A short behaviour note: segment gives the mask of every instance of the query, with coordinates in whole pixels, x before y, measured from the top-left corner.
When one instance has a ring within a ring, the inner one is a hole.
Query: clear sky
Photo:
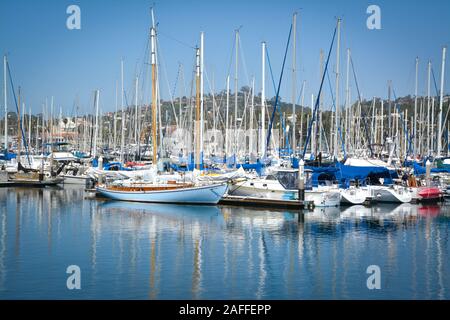
[[[141,74],[140,84],[145,93],[139,99],[149,103],[150,81],[143,79],[148,67],[146,50],[151,22],[150,7],[154,6],[158,26],[161,69],[161,88],[163,98],[169,99],[168,88],[189,92],[194,60],[194,48],[199,42],[200,31],[205,31],[205,66],[209,81],[205,78],[205,92],[209,92],[214,83],[215,92],[225,89],[225,80],[230,64],[235,29],[242,26],[240,33],[242,49],[240,60],[239,87],[248,84],[254,74],[256,81],[256,92],[261,90],[261,41],[267,41],[273,71],[277,83],[293,12],[299,11],[297,38],[298,91],[303,80],[307,81],[306,92],[308,105],[312,93],[318,93],[320,48],[328,51],[337,16],[342,17],[341,68],[342,75],[340,101],[344,99],[346,61],[345,50],[351,48],[362,97],[387,96],[387,80],[392,80],[398,96],[414,94],[415,57],[419,56],[419,94],[426,94],[426,62],[431,59],[439,87],[442,47],[450,44],[450,1],[444,0],[425,1],[339,0],[306,1],[230,0],[223,1],[201,0],[118,1],[88,0],[71,1],[61,0],[1,0],[0,5],[0,52],[8,54],[15,84],[22,87],[23,99],[35,112],[39,112],[46,97],[54,96],[56,111],[61,107],[66,115],[74,115],[74,102],[79,96],[80,112],[93,111],[92,91],[101,89],[100,103],[103,110],[115,110],[115,83],[120,80],[120,60],[123,56],[125,67],[125,89],[130,105],[133,98],[135,73]],[[76,3],[81,9],[81,30],[67,30],[66,25],[66,7]],[[367,8],[371,3],[381,7],[381,30],[369,30],[366,26]],[[291,53],[289,53],[281,93],[284,101],[291,101]],[[267,76],[267,97],[275,95],[268,71]],[[449,91],[450,59],[447,60],[445,92]],[[183,66],[185,86],[180,83],[183,77],[177,76],[180,62]],[[335,70],[336,60],[334,52],[330,64],[331,71]],[[324,94],[330,97],[330,89],[326,84]],[[356,97],[355,85],[352,81],[352,97]],[[10,102],[8,110],[14,110],[14,105]],[[334,76],[330,74],[334,85]]]

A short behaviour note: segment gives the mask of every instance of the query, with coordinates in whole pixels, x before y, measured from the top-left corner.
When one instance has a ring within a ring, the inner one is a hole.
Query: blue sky
[[[297,38],[298,91],[303,80],[307,80],[306,93],[308,104],[312,93],[317,93],[319,82],[319,49],[328,50],[337,15],[342,17],[341,68],[342,76],[340,96],[343,102],[345,78],[345,49],[351,48],[362,95],[367,98],[387,95],[387,80],[392,80],[398,96],[414,94],[414,79],[415,57],[419,56],[419,94],[426,94],[426,63],[430,58],[439,83],[442,46],[450,44],[450,2],[445,0],[425,1],[367,1],[361,0],[299,1],[281,0],[277,1],[237,0],[219,1],[195,0],[133,1],[103,0],[59,1],[4,0],[0,2],[0,52],[8,54],[15,84],[22,87],[23,99],[34,113],[39,112],[46,97],[54,96],[56,111],[61,107],[64,113],[70,115],[74,113],[73,105],[78,94],[81,112],[91,112],[93,108],[92,92],[97,88],[101,90],[100,103],[103,110],[113,110],[115,105],[115,83],[120,80],[120,60],[122,56],[125,64],[125,88],[130,103],[134,93],[133,82],[136,74],[148,67],[144,60],[151,22],[149,11],[153,3],[158,27],[161,62],[161,86],[163,98],[169,98],[168,87],[177,89],[177,95],[183,86],[188,94],[194,59],[194,46],[199,44],[199,32],[205,31],[205,65],[209,81],[205,80],[205,91],[209,92],[214,77],[215,92],[224,89],[232,51],[234,30],[241,25],[241,41],[245,67],[240,60],[239,87],[246,85],[254,74],[256,81],[256,92],[260,91],[261,40],[267,42],[274,75],[278,81],[285,46],[293,12],[299,11]],[[381,7],[382,30],[370,30],[366,28],[367,8],[371,3]],[[81,7],[81,30],[67,30],[66,25],[66,9],[72,3]],[[285,102],[291,98],[291,53],[289,52],[281,94]],[[139,99],[149,103],[150,83],[140,78],[144,95]],[[185,86],[181,85],[180,80],[175,85],[180,62],[183,66]],[[445,92],[449,91],[450,62],[447,58]],[[275,96],[268,72],[267,97]],[[329,105],[330,88],[326,84],[324,93]],[[336,65],[334,52],[329,69],[334,70]],[[352,97],[356,97],[355,86],[352,82]],[[8,109],[15,110],[11,103]]]

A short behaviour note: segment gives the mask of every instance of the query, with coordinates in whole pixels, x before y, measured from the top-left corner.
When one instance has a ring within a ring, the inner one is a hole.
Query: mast
[[[94,137],[93,146],[93,158],[95,158],[97,154],[97,145],[98,131],[98,126],[99,108],[99,90],[96,90],[95,93],[95,107],[96,111],[95,120]]]
[[[315,155],[319,155],[318,154],[317,150],[322,151],[322,131],[320,126],[322,114],[323,106],[323,91],[321,91],[319,97],[319,107],[317,113],[317,118],[316,120],[318,125],[315,126],[314,134],[319,136],[318,137],[319,142],[318,145],[318,150],[317,147],[317,143],[316,146],[315,151]],[[321,77],[324,71],[324,52],[321,48],[320,53],[320,76],[318,77]],[[312,110],[314,109],[314,105],[312,102],[311,109]]]
[[[254,82],[255,82],[253,77],[252,81],[252,85],[251,102],[250,121],[250,126],[249,131],[250,135],[249,140],[249,151],[250,163],[254,162],[253,161],[253,131],[254,111],[254,90],[255,86]]]
[[[31,122],[31,105],[29,108],[29,115],[28,132],[28,146],[30,152],[31,146],[31,131],[32,127]]]
[[[229,89],[230,83],[230,77],[228,74],[226,81],[226,117],[225,136],[225,151],[226,159],[228,158],[229,154],[229,108],[229,99],[230,87]]]
[[[295,102],[296,100],[296,27],[297,13],[294,13],[293,18],[293,38],[292,71],[292,127],[293,125],[292,132],[292,152],[295,157],[296,147],[296,110],[295,112],[296,106]]]
[[[384,101],[385,100],[381,99],[381,121],[380,138],[380,142],[381,146],[385,145],[384,144],[384,111]],[[381,148],[380,150],[382,150],[382,147]]]
[[[300,142],[299,144],[302,149],[303,147],[303,120],[304,104],[305,88],[306,84],[306,80],[304,80],[302,84],[302,90],[301,101],[301,105],[300,124]]]
[[[435,143],[435,134],[436,132],[434,114],[435,116],[435,97],[432,97],[431,108],[431,132],[430,147],[432,151],[433,152],[434,152],[436,144]]]
[[[417,151],[417,123],[418,119],[417,114],[417,108],[418,96],[417,98],[418,92],[418,71],[419,59],[420,58],[416,57],[415,72],[415,91],[414,110],[414,120],[415,120],[411,125],[413,126],[413,130],[414,142],[413,140],[414,146],[413,159],[415,160],[416,159]]]
[[[431,80],[431,61],[428,62],[427,79],[427,154],[430,155],[430,108],[430,100]]]
[[[17,155],[18,161],[20,164],[21,146],[21,142],[22,138],[21,131],[21,114],[20,110],[21,98],[21,89],[19,86],[18,91],[18,116],[17,120],[18,134],[18,148]]]
[[[201,71],[199,70],[201,69],[200,64],[200,50],[198,47],[196,50],[196,107],[196,135],[195,133],[196,141],[196,149],[195,147],[196,153],[195,161],[196,167],[199,171],[201,167],[200,158],[201,153],[200,148],[201,141],[200,134],[200,122],[201,118],[200,114],[201,110],[200,95],[200,88],[201,84],[200,75]]]
[[[124,154],[125,134],[125,122],[124,101],[124,77],[123,72],[124,74],[123,67],[124,69],[123,57],[121,60],[121,145],[120,158],[120,162],[123,163],[124,161]]]
[[[261,134],[260,155],[262,159],[265,155],[265,152],[266,148],[265,143],[266,139],[265,138],[266,135],[265,130],[265,59],[266,43],[262,41],[262,73],[261,94]]]
[[[200,152],[199,165],[202,161],[204,150],[203,144],[204,142],[204,138],[203,140],[204,134],[204,75],[204,32],[201,32],[200,37]]]
[[[340,69],[339,71],[340,59],[340,30],[341,20],[342,19],[338,18],[337,27],[337,43],[336,64],[336,91],[335,106],[336,110],[335,115],[335,130],[334,151],[334,159],[337,160],[338,154],[338,139],[339,117],[339,75]]]
[[[4,122],[5,126],[4,130],[4,134],[5,154],[7,153],[8,147],[8,116],[7,97],[7,78],[6,74],[7,70],[7,57],[8,56],[4,55],[4,105],[5,115]]]
[[[350,50],[351,49],[347,48],[347,56],[346,77],[346,89],[345,110],[345,114],[346,122],[345,120],[346,125],[345,136],[345,144],[346,148],[348,148],[349,140],[349,135],[350,129],[349,129],[351,124],[349,120],[350,97],[349,84],[350,64]]]
[[[442,120],[443,102],[444,80],[445,67],[446,51],[446,46],[444,46],[442,52],[442,60],[441,73],[440,94],[439,110],[438,123],[438,127],[437,148],[437,157],[441,157],[442,139]]]
[[[157,163],[157,107],[156,84],[156,53],[155,49],[156,45],[155,39],[156,35],[155,29],[153,26],[150,33],[151,35],[151,52],[152,86],[152,131],[153,153],[152,164],[155,166]],[[153,15],[153,10],[152,13]]]
[[[113,137],[114,135],[113,146],[113,152],[115,152],[117,141],[117,120],[118,104],[118,83],[116,79],[115,94],[115,111],[113,119],[113,126],[114,132]]]
[[[53,143],[54,145],[53,138],[53,110],[54,102],[54,98],[52,95],[51,99],[50,114],[50,147],[51,153],[50,160],[51,171],[52,173],[53,159]]]
[[[238,148],[237,149],[238,134],[237,127],[238,105],[238,64],[239,36],[239,30],[238,28],[235,32],[235,104],[234,125],[234,130],[235,134],[234,141],[234,166],[236,169],[237,165],[237,154]]]
[[[388,122],[389,132],[388,134],[391,138],[394,133],[394,130],[392,129],[391,120],[392,115],[391,112],[392,112],[391,107],[391,87],[392,81],[390,80],[388,80]],[[396,112],[394,109],[394,114],[396,114]],[[397,135],[396,131],[395,134]]]

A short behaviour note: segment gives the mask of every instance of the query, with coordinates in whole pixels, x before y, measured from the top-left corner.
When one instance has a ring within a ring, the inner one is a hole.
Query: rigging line
[[[312,116],[309,123],[307,134],[302,155],[302,159],[304,159],[309,142],[310,142],[312,129],[312,124],[315,119],[315,115],[319,106],[321,92],[322,92],[323,85],[325,78],[325,74],[328,68],[329,61],[331,54],[336,34],[337,29],[337,25],[334,30],[334,31],[329,51],[327,59],[325,66],[324,73],[323,73],[318,95],[316,96],[316,100],[314,108],[312,111]]]
[[[240,51],[239,49],[242,62],[244,68],[244,72],[246,77],[247,83],[250,83],[249,76],[248,77],[248,72],[246,64],[245,55],[244,49],[241,40],[240,34],[239,32],[238,37]]]
[[[167,86],[169,92],[171,107],[172,105],[172,110],[174,114],[176,125],[178,128],[178,119],[175,108],[174,103],[174,98],[170,88],[170,85],[167,74],[167,68],[165,62],[165,61],[162,57],[161,51],[161,47],[159,46],[159,42],[156,38],[157,46],[159,48],[158,53],[159,60],[160,62],[160,66],[162,67]]]
[[[369,149],[371,156],[373,156],[373,152],[371,142],[369,131],[367,125],[365,112],[363,112],[363,109],[365,108],[362,107],[361,98],[358,81],[357,80],[356,72],[355,70],[353,61],[352,56],[350,56],[350,60],[355,83],[357,90],[358,95],[358,99],[361,104],[361,110],[362,116],[366,137],[366,138],[368,142]]]
[[[164,33],[160,31],[158,31],[158,34],[163,36],[169,39],[179,43],[180,44],[191,49],[196,49],[195,47],[185,42],[174,37]]]
[[[432,66],[431,71],[433,79],[433,81],[436,93],[436,96],[439,96],[440,94],[440,90],[438,90],[437,84],[435,76],[433,67]]]
[[[279,99],[279,93],[283,76],[286,59],[289,47],[290,40],[292,31],[292,24],[291,24],[288,38],[284,56],[281,72],[277,91],[276,96],[274,107],[274,109],[272,113],[271,120],[269,124],[268,133],[266,141],[266,147],[265,154],[267,151],[267,149],[270,143],[271,132],[275,115],[276,112]]]
[[[266,44],[266,54],[268,62],[269,68],[270,73],[273,86],[274,92],[278,92],[277,91],[274,78],[273,72],[270,61],[268,50],[268,46]],[[284,123],[280,121],[282,128],[283,131],[285,131],[285,128]],[[279,110],[276,111],[278,111],[278,115],[281,116],[281,114]],[[268,118],[270,118],[270,114],[268,114]],[[275,146],[275,142],[273,139],[273,143]],[[268,108],[265,108],[267,111],[268,113]],[[274,110],[275,111],[276,107]],[[300,100],[300,97],[299,98]]]
[[[276,89],[276,88],[273,72],[270,61],[269,54],[269,50],[267,44],[266,46],[266,55],[268,62],[269,69],[271,76],[271,78],[273,86],[274,92],[278,91]]]

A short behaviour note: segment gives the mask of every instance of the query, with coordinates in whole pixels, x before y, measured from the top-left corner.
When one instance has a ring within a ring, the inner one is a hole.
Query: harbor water
[[[265,210],[223,206],[185,206],[106,201],[89,197],[81,188],[64,188],[35,189],[7,188],[0,189],[0,299],[450,299],[450,244],[449,240],[450,208],[443,203],[438,205],[417,205],[413,204],[360,206],[319,209],[303,212]],[[67,282],[71,274],[66,272],[69,266],[79,266],[80,289],[69,289]],[[371,276],[370,265],[379,267],[380,288],[370,289]]]

